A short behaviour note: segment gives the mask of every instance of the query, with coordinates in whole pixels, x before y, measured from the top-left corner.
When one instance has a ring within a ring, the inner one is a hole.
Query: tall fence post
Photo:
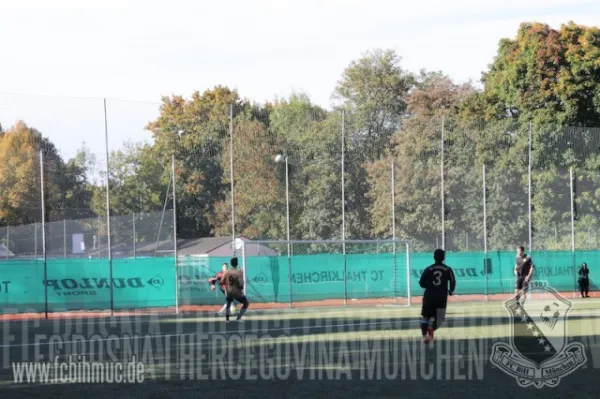
[[[135,259],[137,258],[136,253],[137,255],[137,240],[136,227],[135,220],[136,214],[134,211],[132,217],[133,238],[133,258]]]
[[[574,186],[574,177],[573,168],[570,168],[570,198],[571,210],[570,214],[571,230],[571,248],[572,252],[575,252],[575,209]]]
[[[488,279],[489,275],[488,258],[488,250],[487,246],[488,244],[487,221],[487,198],[486,175],[486,168],[484,163],[482,170],[482,188],[483,216],[483,230],[484,252],[484,260],[485,282],[485,297],[486,301],[488,300],[489,290],[489,283]]]
[[[345,207],[346,203],[345,198],[345,110],[342,110],[341,131],[341,197],[342,215],[342,241],[343,259],[344,281],[344,305],[347,306],[347,277],[346,250],[346,236],[345,213]]]
[[[169,172],[169,178],[168,185],[167,189],[165,193],[165,199],[163,203],[163,209],[161,214],[161,218],[158,231],[157,238],[154,251],[154,257],[158,251],[160,245],[160,241],[164,219],[168,202],[169,193],[173,192],[172,191],[171,184],[174,184],[173,179],[173,174]]]
[[[346,225],[345,227],[345,110],[342,110],[341,133],[341,195],[342,217],[342,231],[343,253],[345,253]]]
[[[243,284],[244,282],[243,293],[245,295],[247,295],[247,271],[246,256],[245,241],[242,241],[241,248],[242,265],[243,277]],[[290,280],[291,282],[291,278],[290,276]]]
[[[396,239],[396,226],[395,203],[395,164],[393,160],[391,163],[391,207],[392,229],[393,249],[393,268],[394,278],[393,276],[394,284],[394,303],[397,303],[397,288],[398,282],[397,278]]]
[[[108,263],[109,261],[110,301],[110,308],[111,316],[114,315],[114,289],[113,270],[112,259],[111,236],[110,203],[110,189],[109,185],[110,179],[110,166],[108,138],[107,104],[104,98],[104,111],[105,133],[105,147],[106,155],[105,153],[106,171],[106,211],[107,233]]]
[[[34,222],[34,252],[35,258],[37,261],[38,257],[38,237],[37,226],[37,222]]]
[[[444,165],[445,161],[444,157],[445,143],[445,121],[442,116],[441,137],[441,160],[440,164],[441,174],[441,190],[440,194],[441,198],[441,235],[442,233],[441,242],[441,248],[445,250],[445,240],[446,236],[445,231],[445,186]]]
[[[44,272],[44,298],[45,318],[48,319],[49,308],[48,303],[48,282],[47,261],[46,246],[45,217],[46,219],[45,210],[45,198],[44,175],[44,159],[43,148],[40,151],[40,173],[41,177],[40,182],[41,196],[40,194],[41,204],[42,230],[42,249]]]
[[[570,169],[570,201],[571,209],[570,213],[571,231],[571,245],[572,259],[574,274],[573,273],[574,281],[574,292],[576,292],[577,284],[576,260],[575,258],[576,254],[575,227],[575,195],[574,174],[572,166]]]
[[[531,254],[532,250],[532,126],[530,121],[529,125],[528,144],[528,249]]]
[[[63,219],[63,253],[65,260],[67,257],[67,228],[66,219]]]
[[[411,298],[412,295],[411,290],[411,253],[410,242],[406,240],[406,273],[407,295],[407,305],[410,306],[412,301]]]

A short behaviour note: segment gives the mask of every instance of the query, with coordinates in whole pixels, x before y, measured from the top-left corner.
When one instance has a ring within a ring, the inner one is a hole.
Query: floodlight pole
[[[290,207],[289,202],[290,204],[289,197],[289,163],[287,155],[285,157],[285,182],[286,188],[285,186],[286,192],[286,232],[288,244],[288,258],[291,252],[290,235]]]
[[[231,206],[231,213],[232,245],[231,244],[232,252],[232,256],[235,256],[236,252],[235,245],[236,232],[235,231],[235,204],[234,181],[234,137],[233,114],[233,104],[230,104],[230,124],[229,128],[230,138],[230,176]]]
[[[175,277],[175,306],[176,314],[180,313],[179,312],[179,291],[178,268],[178,258],[177,235],[177,223],[176,192],[175,155],[173,152],[172,159],[172,178],[173,182],[172,186],[173,206],[173,235],[174,255]]]
[[[284,158],[285,166],[285,185],[286,207],[286,233],[287,255],[288,268],[289,300],[289,307],[291,308],[293,303],[292,294],[292,279],[291,256],[290,226],[290,211],[289,188],[289,161],[288,154],[286,153],[284,154],[278,154],[275,159],[275,162],[279,162],[282,156]]]
[[[285,156],[285,179],[286,201],[286,225],[287,247],[288,270],[289,280],[289,293],[290,291],[289,300],[290,300],[289,305],[291,309],[293,301],[292,290],[292,278],[291,255],[290,230],[290,212],[289,189],[289,162],[287,154]]]

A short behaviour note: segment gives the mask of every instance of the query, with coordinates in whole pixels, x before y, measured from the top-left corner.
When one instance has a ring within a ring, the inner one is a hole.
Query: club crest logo
[[[539,282],[529,287],[521,297],[520,302],[513,298],[504,304],[510,315],[511,332],[510,343],[501,342],[493,344],[490,362],[509,375],[514,376],[521,387],[535,386],[536,388],[549,387],[556,387],[560,382],[562,378],[574,372],[586,363],[587,359],[584,344],[577,342],[568,343],[567,326],[567,316],[572,306],[571,302],[562,297],[553,289],[543,282]]]

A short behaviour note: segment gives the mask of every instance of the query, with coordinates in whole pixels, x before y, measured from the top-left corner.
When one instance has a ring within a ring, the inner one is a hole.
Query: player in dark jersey
[[[531,256],[527,255],[523,246],[519,246],[517,249],[516,263],[515,264],[514,273],[516,278],[515,291],[515,299],[520,302],[521,295],[526,292],[529,286],[530,281],[534,271],[534,267],[533,262]]]
[[[235,300],[242,303],[242,307],[237,317],[237,321],[241,321],[241,319],[248,309],[249,303],[243,292],[244,284],[243,277],[243,273],[237,269],[238,263],[238,259],[234,257],[231,260],[232,269],[225,272],[221,279],[221,285],[225,285],[227,306],[225,313],[227,322],[229,322],[230,314],[230,305]]]
[[[589,270],[587,264],[588,263],[583,262],[580,269],[578,273],[579,277],[578,281],[582,298],[589,298]]]
[[[434,338],[434,333],[442,324],[445,319],[448,295],[453,295],[456,285],[455,277],[452,269],[448,266],[444,264],[445,256],[445,251],[437,248],[434,252],[434,264],[426,268],[423,272],[419,282],[420,286],[425,289],[423,297],[422,310],[421,314],[423,318],[421,324],[421,330],[424,343],[429,343]]]
[[[218,272],[214,277],[210,278],[209,279],[208,281],[211,287],[212,292],[216,289],[216,284],[218,283],[220,289],[224,296],[226,296],[225,285],[221,284],[221,280],[225,273],[228,269],[228,264],[223,262],[222,267],[222,271]],[[227,306],[227,302],[225,302],[222,308],[218,311],[218,315],[223,315]]]

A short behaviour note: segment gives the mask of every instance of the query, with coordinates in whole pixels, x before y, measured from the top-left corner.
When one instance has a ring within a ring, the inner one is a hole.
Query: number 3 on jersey
[[[435,286],[439,286],[441,283],[442,272],[438,270],[436,270],[435,272],[434,270],[435,281],[434,279],[433,283]]]

